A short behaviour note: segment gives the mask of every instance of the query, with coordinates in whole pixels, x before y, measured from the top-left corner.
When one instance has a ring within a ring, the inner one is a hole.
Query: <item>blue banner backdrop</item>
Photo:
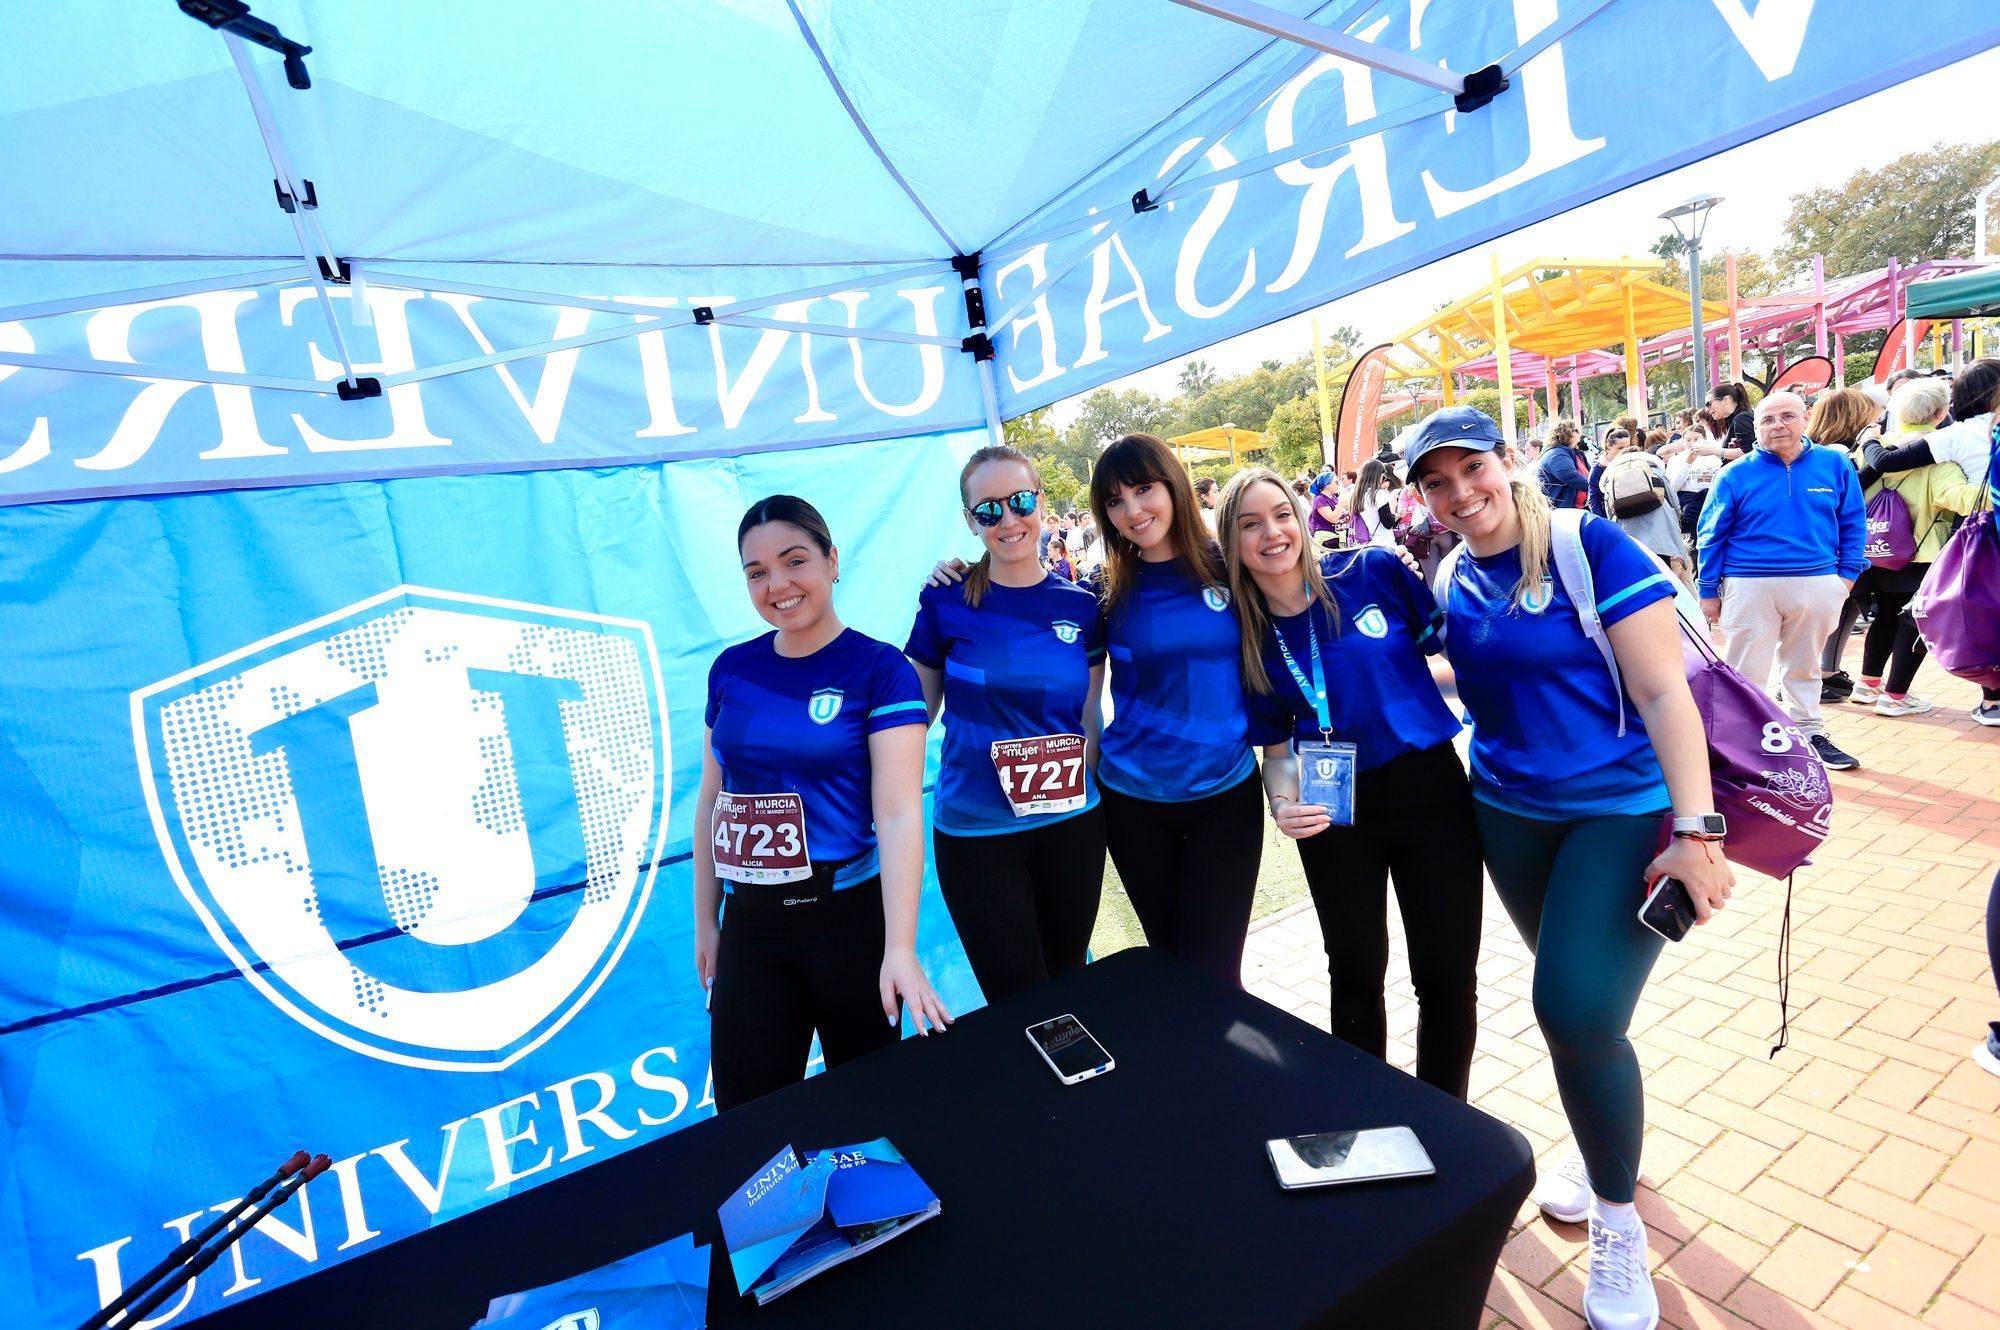
[[[822,507],[843,550],[839,610],[852,627],[901,645],[929,564],[968,545],[955,491],[958,465],[984,435],[964,434],[595,471],[429,478],[13,508],[0,601],[0,942],[0,1300],[24,1327],[72,1326],[299,1146],[331,1154],[336,1166],[196,1283],[164,1324],[265,1289],[654,1138],[709,1114],[706,1017],[692,970],[689,856],[707,666],[720,646],[762,631],[735,562],[735,522],[752,498],[793,491]],[[956,1011],[980,1001],[931,881],[919,949]],[[586,890],[550,890],[583,861]]]

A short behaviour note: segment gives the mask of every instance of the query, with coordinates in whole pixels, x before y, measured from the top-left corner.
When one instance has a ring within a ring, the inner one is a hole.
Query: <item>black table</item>
[[[567,1278],[690,1230],[712,1246],[711,1326],[993,1326],[1406,1327],[1435,1330],[1476,1327],[1500,1248],[1534,1177],[1531,1151],[1520,1134],[1259,1000],[1221,985],[1164,956],[1140,948],[969,1015],[944,1036],[913,1040],[202,1319],[202,1330],[378,1326],[466,1330],[493,1295]],[[887,1135],[942,1198],[942,1216],[762,1307],[738,1296],[720,1243],[715,1207],[787,1142],[806,1149],[854,1143]],[[1268,1138],[1304,1132],[1401,1124],[1413,1126],[1438,1168],[1435,1177],[1289,1193],[1276,1186],[1263,1146]],[[1114,1072],[1070,1088],[1058,1083],[1021,1033],[1030,1022],[1073,1011],[1117,1059]]]

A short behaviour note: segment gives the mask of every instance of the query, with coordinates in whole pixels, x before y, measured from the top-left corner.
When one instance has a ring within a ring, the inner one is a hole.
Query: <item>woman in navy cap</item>
[[[739,551],[752,603],[774,631],[723,650],[710,670],[693,855],[697,978],[711,993],[711,1055],[716,1106],[722,1111],[802,1079],[815,1030],[828,1067],[897,1041],[905,1003],[921,1035],[950,1022],[914,951],[924,858],[921,786],[927,713],[917,674],[896,649],[843,626],[832,604],[840,557],[823,518],[806,500],[779,494],[753,504],[739,524]]]
[[[1664,875],[1685,883],[1699,923],[1724,906],[1734,880],[1719,845],[1724,829],[1713,805],[1703,725],[1686,685],[1670,575],[1615,524],[1583,514],[1553,514],[1537,488],[1517,481],[1494,450],[1503,438],[1493,421],[1472,408],[1451,406],[1426,419],[1405,453],[1409,470],[1434,518],[1465,540],[1438,572],[1436,598],[1445,616],[1446,651],[1473,724],[1471,763],[1476,823],[1495,891],[1536,958],[1532,999],[1581,1158],[1542,1176],[1535,1199],[1553,1218],[1590,1221],[1592,1258],[1584,1311],[1592,1327],[1647,1330],[1659,1315],[1645,1256],[1645,1231],[1633,1207],[1643,1127],[1641,1068],[1625,1033],[1663,940],[1636,918],[1650,884]],[[1563,576],[1552,575],[1552,553],[1559,568],[1574,556],[1611,650],[1615,673],[1585,631]]]
[[[1482,872],[1469,782],[1451,742],[1459,729],[1429,672],[1425,657],[1439,649],[1438,614],[1430,589],[1389,550],[1372,547],[1315,555],[1299,501],[1274,471],[1259,467],[1238,474],[1223,493],[1219,530],[1240,627],[1240,666],[1251,697],[1278,703],[1275,734],[1258,716],[1257,738],[1264,743],[1263,779],[1275,823],[1298,847],[1328,953],[1333,1034],[1380,1059],[1386,1057],[1387,885],[1393,872],[1420,1012],[1416,1043],[1418,1078],[1462,1099],[1466,1094],[1477,1024],[1475,971],[1480,943]],[[1458,835],[1436,835],[1440,820],[1465,829]]]

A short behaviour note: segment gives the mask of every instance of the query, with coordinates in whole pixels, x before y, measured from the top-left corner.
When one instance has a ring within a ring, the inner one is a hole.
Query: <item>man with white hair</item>
[[[1841,450],[1815,445],[1805,435],[1806,407],[1798,395],[1780,391],[1763,398],[1755,412],[1756,447],[1750,455],[1719,473],[1698,524],[1699,592],[1705,616],[1725,635],[1724,656],[1732,666],[1760,685],[1769,680],[1775,662],[1782,677],[1782,701],[1801,732],[1828,768],[1844,771],[1860,765],[1823,734],[1819,650],[1833,629],[1852,584],[1865,567],[1866,518],[1856,470]],[[1787,736],[1765,736],[1765,743],[1788,742]]]

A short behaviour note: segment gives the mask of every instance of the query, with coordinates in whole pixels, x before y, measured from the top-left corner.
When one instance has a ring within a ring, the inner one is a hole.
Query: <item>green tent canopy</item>
[[[1907,315],[1912,318],[1954,318],[2000,316],[2000,265],[1912,283],[1907,290]]]

